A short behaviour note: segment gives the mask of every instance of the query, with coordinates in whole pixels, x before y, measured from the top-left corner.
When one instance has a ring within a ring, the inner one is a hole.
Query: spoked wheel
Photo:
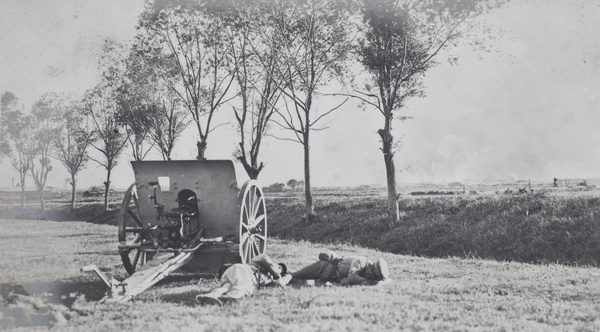
[[[251,180],[246,182],[242,188],[240,195],[241,202],[240,207],[240,238],[239,251],[242,263],[246,263],[252,260],[256,256],[265,252],[267,236],[267,223],[266,206],[263,193],[256,180]]]
[[[141,217],[135,182],[126,191],[121,208],[121,217],[118,228],[118,237],[120,245],[128,245],[128,246],[141,244],[144,239],[142,234],[143,224]],[[120,254],[124,266],[128,274],[132,274],[140,267],[146,263],[151,258],[148,253],[139,248],[135,249],[120,250]]]

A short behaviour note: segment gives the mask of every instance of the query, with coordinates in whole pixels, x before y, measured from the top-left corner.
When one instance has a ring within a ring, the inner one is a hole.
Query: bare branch
[[[344,104],[348,101],[349,98],[346,98],[344,101],[335,107],[321,115],[310,124],[310,126],[311,126],[315,125],[318,121],[329,114],[338,109]]]

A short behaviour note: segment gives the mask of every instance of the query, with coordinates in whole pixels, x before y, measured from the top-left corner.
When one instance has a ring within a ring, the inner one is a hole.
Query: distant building
[[[82,193],[83,198],[84,197],[100,197],[104,196],[105,190],[106,189],[102,186],[92,186],[88,188]],[[109,188],[109,197],[115,193],[115,189],[111,188]]]
[[[553,183],[554,187],[569,187],[582,186],[586,186],[587,184],[586,180],[582,179],[560,179],[554,178],[554,182]]]
[[[96,186],[92,186],[85,190],[82,195],[84,197],[99,197],[104,195],[104,189]]]

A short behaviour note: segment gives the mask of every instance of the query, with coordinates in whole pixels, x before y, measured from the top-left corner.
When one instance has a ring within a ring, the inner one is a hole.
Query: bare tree
[[[133,75],[137,76],[138,72],[130,72],[128,67],[126,76],[121,78],[122,82],[118,87],[116,93],[116,103],[117,107],[116,116],[119,122],[127,132],[127,136],[134,160],[139,161],[144,159],[154,146],[153,141],[148,145],[149,134],[148,129],[153,117],[156,116],[155,105],[153,100],[148,100],[138,91],[139,83],[135,80],[139,77],[130,78],[129,75]]]
[[[44,189],[47,181],[48,175],[53,168],[51,161],[54,145],[50,143],[55,139],[59,131],[57,122],[60,112],[60,97],[54,93],[46,93],[33,105],[31,115],[34,133],[32,137],[33,150],[34,158],[32,158],[30,168],[30,173],[36,185],[40,201],[41,209],[45,211],[45,204],[43,194]]]
[[[342,3],[332,1],[282,1],[272,6],[275,12],[271,17],[273,38],[281,55],[281,63],[275,71],[283,78],[280,88],[286,101],[285,106],[277,110],[278,118],[275,123],[293,134],[292,141],[300,143],[304,150],[305,211],[307,222],[314,210],[311,188],[310,163],[310,131],[325,129],[317,126],[320,120],[341,106],[345,101],[331,109],[321,110],[314,103],[320,89],[334,77],[342,75],[345,71],[344,62],[351,50],[352,31],[348,14]]]
[[[233,71],[238,89],[239,105],[232,105],[240,138],[235,156],[242,164],[251,179],[256,179],[265,165],[259,161],[259,152],[271,118],[275,112],[275,106],[280,98],[282,90],[278,87],[281,79],[277,76],[276,69],[280,60],[280,53],[278,48],[272,44],[270,39],[265,37],[264,31],[267,26],[265,21],[263,11],[271,3],[254,1],[251,7],[243,1],[236,6],[235,15],[227,16],[230,36],[229,37],[231,45],[230,49],[233,60]]]
[[[134,156],[138,160],[143,159],[146,153],[141,148],[144,140],[150,141],[151,146],[160,152],[164,160],[171,160],[171,155],[177,141],[189,123],[189,112],[185,110],[180,98],[174,90],[170,89],[168,83],[176,79],[177,71],[173,70],[174,66],[170,57],[166,57],[147,45],[143,39],[138,38],[131,51],[127,61],[127,67],[123,82],[118,91],[119,116],[131,133],[135,134],[136,140]]]
[[[77,175],[85,166],[89,159],[87,150],[93,139],[93,131],[88,127],[83,106],[81,102],[63,96],[60,102],[59,107],[58,121],[60,125],[57,133],[53,140],[56,150],[56,157],[68,171],[70,176],[71,192],[71,208],[73,210],[75,206]]]
[[[105,190],[103,211],[108,212],[108,202],[110,185],[111,173],[115,166],[117,165],[118,159],[128,141],[128,136],[126,132],[120,124],[117,115],[117,100],[116,91],[122,75],[122,68],[118,68],[121,63],[122,48],[118,45],[108,40],[104,46],[104,52],[99,64],[102,74],[102,78],[99,84],[85,94],[83,102],[86,114],[89,118],[94,135],[94,140],[91,144],[96,150],[102,154],[102,159],[94,158],[90,156],[90,159],[96,162],[107,170],[106,182],[104,182]]]
[[[169,95],[166,95],[157,106],[159,115],[153,118],[149,128],[148,127],[150,137],[156,144],[164,160],[171,160],[173,151],[175,144],[189,124],[189,117],[187,113],[182,112],[180,100]]]
[[[216,111],[228,100],[227,95],[234,78],[229,70],[228,43],[224,42],[224,23],[215,12],[219,10],[218,4],[213,6],[208,2],[197,3],[191,2],[183,6],[148,7],[146,12],[142,14],[139,24],[138,39],[145,39],[147,44],[154,49],[159,49],[162,54],[171,58],[178,75],[178,80],[167,81],[170,89],[178,94],[179,98],[190,114],[196,126],[199,139],[197,143],[198,159],[204,159],[209,135],[216,127],[213,122]]]
[[[358,55],[369,76],[362,91],[357,91],[357,96],[380,113],[384,119],[384,126],[378,131],[381,141],[386,171],[388,192],[388,211],[393,221],[399,221],[398,198],[396,184],[396,171],[394,161],[395,143],[392,132],[394,119],[405,120],[406,116],[397,115],[409,98],[425,96],[422,82],[425,72],[436,64],[436,58],[441,50],[455,45],[460,41],[466,41],[477,47],[482,45],[482,34],[490,30],[476,27],[482,22],[475,20],[491,9],[503,4],[505,0],[461,0],[448,2],[433,0],[363,0],[364,35],[359,48]]]
[[[154,146],[154,142],[149,141],[148,123],[151,118],[147,116],[153,112],[153,104],[149,109],[148,105],[141,104],[137,104],[135,99],[128,99],[127,105],[124,105],[121,98],[118,109],[115,115],[118,122],[126,133],[128,144],[131,149],[132,155],[134,160],[139,161],[143,160],[152,149]]]
[[[31,166],[31,163],[34,157],[34,145],[33,138],[35,134],[31,116],[24,114],[18,109],[8,112],[6,117],[6,121],[11,124],[6,126],[6,146],[11,163],[15,169],[19,172],[19,176],[21,189],[21,208],[25,207],[25,198],[26,178]]]
[[[104,183],[105,189],[103,211],[108,212],[108,202],[111,174],[112,171],[117,164],[119,157],[128,141],[128,135],[119,124],[116,114],[114,102],[111,96],[107,96],[105,92],[100,89],[96,88],[87,92],[84,101],[86,112],[90,120],[94,135],[94,139],[91,146],[101,153],[103,158],[99,159],[90,156],[90,159],[94,161],[107,170],[106,180]]]

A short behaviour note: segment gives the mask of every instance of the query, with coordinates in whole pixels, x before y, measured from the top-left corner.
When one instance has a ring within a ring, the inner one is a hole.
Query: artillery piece
[[[256,180],[250,180],[238,189],[233,162],[228,160],[186,160],[182,161],[131,161],[136,181],[126,190],[121,207],[118,229],[118,250],[125,269],[130,276],[122,281],[110,280],[94,265],[86,266],[81,270],[96,272],[111,290],[108,297],[120,301],[127,301],[183,266],[192,271],[202,273],[217,273],[223,262],[234,261],[246,263],[256,256],[265,252],[267,239],[267,222],[266,207],[263,193]]]

